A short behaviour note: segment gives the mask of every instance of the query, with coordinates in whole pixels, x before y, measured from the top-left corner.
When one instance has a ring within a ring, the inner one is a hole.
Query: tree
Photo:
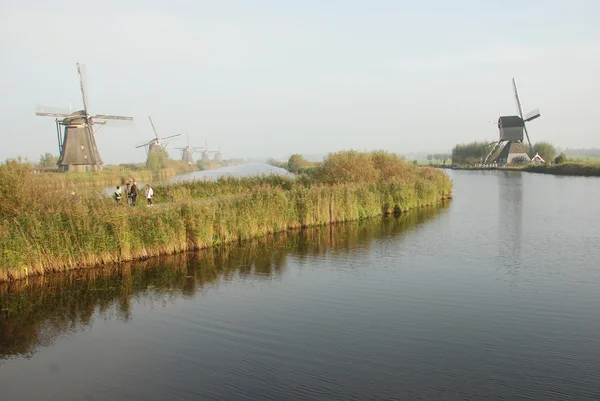
[[[548,142],[542,141],[543,142],[538,142],[533,145],[533,154],[538,153],[542,158],[548,162],[555,159],[557,153],[555,148],[552,144]]]
[[[452,151],[452,162],[456,164],[472,164],[481,162],[491,150],[491,146],[489,142],[473,142],[466,144],[459,144],[454,147]]]
[[[148,154],[147,163],[148,168],[153,171],[157,171],[167,167],[169,158],[167,151],[161,147],[159,151],[151,152]]]
[[[432,161],[434,159],[434,155],[432,154],[428,154],[427,156],[427,160],[430,161]]]
[[[310,163],[305,160],[300,154],[292,154],[289,159],[288,162],[287,167],[288,171],[295,173],[298,173],[300,169],[307,167]]]
[[[57,167],[58,161],[58,156],[55,156],[48,152],[46,152],[40,156],[40,159],[39,164],[41,168],[53,168]]]

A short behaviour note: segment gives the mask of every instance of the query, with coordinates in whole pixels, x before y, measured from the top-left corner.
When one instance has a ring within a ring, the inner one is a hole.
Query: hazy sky
[[[34,116],[34,104],[81,109],[75,62],[85,63],[90,111],[135,116],[132,127],[105,127],[97,133],[97,143],[105,164],[145,160],[144,150],[133,148],[153,136],[147,115],[152,115],[160,135],[188,133],[194,146],[207,140],[210,148],[221,147],[224,157],[278,157],[293,153],[324,153],[340,149],[386,149],[397,152],[450,150],[455,143],[497,138],[497,128],[488,122],[503,114],[516,114],[510,78],[517,80],[525,111],[540,107],[542,117],[529,125],[532,141],[547,140],[565,147],[600,147],[600,0],[444,1],[263,0],[161,1],[30,1],[0,0],[0,121],[3,133],[0,160],[21,155],[37,161],[41,152],[58,152],[53,118]],[[172,148],[184,145],[185,139],[172,142],[167,149],[176,157]]]

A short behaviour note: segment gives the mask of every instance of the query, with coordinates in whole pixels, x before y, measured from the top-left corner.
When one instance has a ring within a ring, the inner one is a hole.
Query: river
[[[351,400],[378,399],[463,400],[467,399],[600,400],[600,180],[502,171],[449,171],[455,183],[454,199],[438,208],[423,209],[395,219],[379,219],[282,234],[265,241],[132,264],[118,269],[91,270],[0,286],[2,309],[0,335],[0,400],[161,400],[170,399]]]

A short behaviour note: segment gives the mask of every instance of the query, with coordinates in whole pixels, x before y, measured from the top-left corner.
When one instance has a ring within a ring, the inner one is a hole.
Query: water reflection
[[[90,325],[96,316],[113,317],[126,321],[132,320],[131,304],[133,300],[141,299],[162,304],[181,297],[192,297],[235,279],[254,278],[273,280],[284,274],[288,256],[301,258],[368,248],[374,240],[386,236],[395,235],[430,219],[439,212],[439,208],[425,208],[396,218],[373,219],[352,223],[335,225],[279,234],[260,241],[248,242],[240,246],[231,246],[133,263],[111,268],[84,270],[77,272],[57,274],[0,285],[0,360],[15,356],[30,356],[40,347],[50,346],[57,336],[82,329]]]
[[[523,173],[520,171],[504,171],[498,174],[499,186],[499,198],[498,229],[498,257],[504,261],[501,265],[508,267],[510,275],[516,275],[521,264],[522,247],[523,201]]]

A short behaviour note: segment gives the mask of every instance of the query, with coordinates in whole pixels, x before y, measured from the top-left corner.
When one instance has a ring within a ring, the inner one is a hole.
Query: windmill
[[[175,148],[182,151],[182,161],[188,162],[189,164],[193,164],[194,162],[193,157],[193,153],[206,149],[203,147],[190,147],[189,140],[189,136],[186,135],[187,139],[187,146],[184,148]]]
[[[98,151],[95,139],[95,133],[110,120],[132,121],[133,117],[100,114],[91,115],[88,109],[82,75],[81,64],[76,64],[83,103],[83,110],[69,112],[36,105],[36,116],[43,116],[56,117],[56,126],[59,149],[59,155],[58,166],[61,171],[77,171],[81,172],[94,171],[101,171],[103,162]],[[98,126],[95,130],[94,125]]]
[[[204,149],[202,153],[202,160],[207,162],[210,161],[210,156],[214,154],[214,160],[219,162],[223,159],[222,158],[220,150],[208,150],[207,142],[205,139],[205,145]]]
[[[512,78],[514,94],[519,115],[507,116],[500,116],[497,124],[499,131],[499,138],[485,159],[484,163],[488,163],[488,161],[493,161],[499,164],[504,164],[511,163],[515,158],[522,157],[529,161],[532,158],[527,153],[523,145],[523,134],[524,132],[531,151],[532,147],[527,129],[526,123],[541,116],[538,108],[524,115],[521,103],[519,97],[516,83],[514,78]],[[499,154],[493,160],[489,160],[495,153]],[[502,150],[498,153],[498,149]]]
[[[155,137],[148,142],[141,145],[135,147],[140,148],[144,147],[146,151],[147,155],[154,153],[158,153],[162,152],[165,147],[160,144],[165,143],[174,138],[181,136],[181,134],[177,134],[161,138],[160,139],[158,135],[150,115],[149,118]]]

